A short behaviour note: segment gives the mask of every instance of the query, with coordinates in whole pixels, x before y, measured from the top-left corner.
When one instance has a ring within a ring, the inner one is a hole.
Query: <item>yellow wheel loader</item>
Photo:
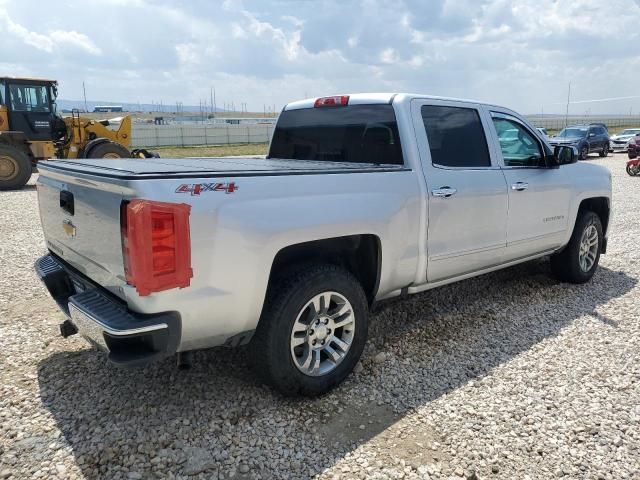
[[[73,111],[70,117],[62,118],[56,111],[57,82],[53,80],[22,78],[0,77],[0,190],[17,189],[25,185],[36,168],[38,162],[56,157],[64,159],[85,158],[146,158],[154,155],[143,149],[130,151],[131,133],[131,116],[125,116],[120,119],[120,124],[117,130],[109,128],[109,120],[94,120],[81,117],[78,111]]]

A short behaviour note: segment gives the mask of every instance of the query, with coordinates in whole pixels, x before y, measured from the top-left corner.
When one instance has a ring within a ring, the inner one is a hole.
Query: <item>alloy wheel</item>
[[[594,224],[589,224],[583,232],[580,243],[579,252],[579,265],[583,272],[589,272],[593,266],[596,260],[598,249],[598,232]]]
[[[342,294],[332,291],[326,291],[315,296],[305,304],[298,314],[290,336],[290,348],[293,361],[298,370],[308,376],[323,376],[334,370],[346,357],[354,340],[356,321],[352,305]]]

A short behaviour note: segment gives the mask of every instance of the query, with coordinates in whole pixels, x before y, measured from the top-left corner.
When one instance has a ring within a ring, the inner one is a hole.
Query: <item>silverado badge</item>
[[[64,230],[68,237],[73,238],[76,236],[76,228],[70,220],[64,220],[62,225]]]

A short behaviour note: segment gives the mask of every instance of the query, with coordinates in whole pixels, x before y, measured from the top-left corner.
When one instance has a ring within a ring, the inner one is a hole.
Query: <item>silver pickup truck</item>
[[[304,100],[286,105],[279,118],[266,158],[238,158],[51,161],[39,166],[38,199],[48,254],[37,261],[35,270],[68,318],[60,327],[64,337],[79,332],[120,365],[140,365],[174,354],[185,363],[190,351],[222,345],[235,346],[250,343],[249,354],[260,377],[286,394],[319,395],[342,381],[356,365],[366,342],[369,310],[375,302],[422,291],[544,256],[550,256],[553,273],[563,281],[581,283],[590,280],[606,247],[611,208],[611,176],[604,167],[577,161],[577,150],[562,145],[553,150],[536,129],[515,112],[495,105],[410,94],[355,94]]]

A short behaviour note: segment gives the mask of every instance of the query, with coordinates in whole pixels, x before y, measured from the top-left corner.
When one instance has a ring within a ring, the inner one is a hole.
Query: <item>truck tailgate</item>
[[[106,189],[104,184],[85,180],[81,181],[70,174],[67,178],[63,175],[49,176],[45,174],[40,176],[38,183],[38,198],[41,219],[47,247],[56,255],[80,272],[117,295],[121,297],[120,287],[125,284],[120,221],[120,207],[123,194],[113,185]]]

